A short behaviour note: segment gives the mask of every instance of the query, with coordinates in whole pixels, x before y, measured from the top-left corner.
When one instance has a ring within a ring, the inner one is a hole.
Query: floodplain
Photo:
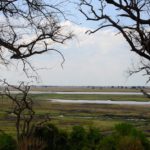
[[[40,122],[49,118],[48,121],[63,129],[67,130],[71,130],[72,126],[80,125],[86,128],[93,126],[99,128],[102,133],[105,134],[112,132],[114,125],[124,122],[130,123],[146,133],[147,137],[150,137],[150,105],[127,105],[103,104],[73,103],[66,103],[52,102],[49,100],[54,99],[77,100],[101,100],[124,101],[126,100],[131,101],[135,101],[146,102],[150,101],[150,99],[142,95],[130,95],[100,94],[65,94],[49,93],[44,94],[30,94],[33,100],[34,104],[35,116],[34,123]],[[10,100],[5,97],[0,99],[0,129],[12,135],[15,135],[15,116],[11,112],[13,104]],[[100,89],[95,91],[112,92],[118,92],[118,89],[114,90],[114,89]],[[128,89],[125,91],[125,89],[121,90],[119,88],[119,92],[140,92],[140,91],[133,89]],[[75,89],[76,92],[82,91],[83,92],[86,90],[84,89]],[[93,89],[88,90],[86,89],[89,93]],[[65,89],[66,93],[68,91]],[[57,91],[59,90],[54,90]],[[73,92],[75,91],[70,91]]]

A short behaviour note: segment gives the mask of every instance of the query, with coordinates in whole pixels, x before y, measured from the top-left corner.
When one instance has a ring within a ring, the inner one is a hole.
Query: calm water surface
[[[50,99],[51,102],[64,103],[68,103],[83,104],[111,104],[126,105],[150,105],[150,101],[148,102],[144,102],[130,101],[118,101],[104,100],[71,100],[57,99]]]

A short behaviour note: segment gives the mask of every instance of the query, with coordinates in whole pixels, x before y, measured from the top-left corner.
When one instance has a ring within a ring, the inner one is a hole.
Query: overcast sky
[[[1,67],[2,73],[0,76],[2,78],[7,78],[8,81],[15,84],[19,81],[33,81],[32,85],[33,84],[44,85],[70,85],[81,86],[85,85],[85,86],[89,85],[102,86],[112,86],[112,85],[116,86],[120,85],[121,86],[130,86],[132,85],[137,86],[150,85],[146,84],[147,78],[141,74],[137,74],[129,78],[127,71],[131,68],[133,63],[138,65],[139,60],[138,56],[134,53],[130,51],[130,49],[121,35],[115,35],[116,33],[111,29],[105,29],[96,33],[91,35],[85,34],[86,31],[95,27],[93,24],[83,23],[85,18],[81,16],[77,19],[84,20],[80,25],[80,21],[76,24],[72,22],[68,21],[62,23],[66,28],[68,30],[73,31],[76,36],[71,40],[63,45],[57,45],[56,47],[61,51],[65,58],[65,61],[62,68],[61,64],[62,60],[61,56],[57,53],[53,52],[49,52],[48,54],[44,54],[40,56],[37,55],[30,58],[31,63],[37,68],[46,68],[44,69],[39,69],[38,73],[40,77],[38,82],[32,80],[27,78],[23,72],[13,66],[6,69],[3,67]]]
[[[123,38],[119,35],[116,36],[113,30],[107,29],[98,32],[92,35],[84,34],[88,29],[87,27],[79,26],[68,21],[64,23],[65,26],[76,33],[76,37],[72,40],[68,42],[64,45],[58,45],[57,48],[61,50],[65,58],[65,61],[62,69],[61,65],[62,59],[60,55],[54,52],[50,52],[41,56],[36,55],[30,59],[31,63],[38,68],[45,68],[43,69],[39,69],[38,71],[40,78],[38,83],[33,81],[33,84],[48,85],[92,85],[101,86],[116,85],[114,86],[122,85],[126,86],[131,85],[146,85],[146,78],[139,74],[129,77],[127,71],[132,67],[132,63],[137,64],[139,60],[135,53],[132,53]],[[12,66],[12,67],[6,70],[2,68],[3,72],[1,75],[2,78],[7,78],[8,81],[15,84],[19,81],[26,80],[24,81],[29,81],[23,72],[19,71]]]

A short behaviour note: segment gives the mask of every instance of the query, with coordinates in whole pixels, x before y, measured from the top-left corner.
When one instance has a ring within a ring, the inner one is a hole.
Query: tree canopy
[[[0,16],[1,20],[0,27],[0,58],[2,63],[6,65],[10,63],[10,59],[20,59],[25,63],[27,58],[33,55],[37,54],[41,54],[48,51],[55,51],[61,54],[58,50],[53,47],[53,43],[58,43],[63,44],[64,42],[72,37],[71,33],[63,31],[63,27],[60,22],[65,19],[64,11],[60,9],[63,2],[59,1],[34,0],[0,0]],[[9,56],[10,57],[6,57],[6,55]]]
[[[85,16],[88,21],[98,22],[99,23],[96,29],[92,31],[89,31],[90,34],[98,31],[104,28],[112,27],[116,29],[122,35],[129,45],[132,51],[134,52],[146,60],[148,62],[142,62],[142,67],[141,67],[136,71],[134,72],[138,72],[144,70],[146,71],[146,74],[150,75],[150,69],[149,65],[150,57],[150,29],[149,31],[150,25],[150,1],[148,0],[80,0],[79,9],[81,13]]]

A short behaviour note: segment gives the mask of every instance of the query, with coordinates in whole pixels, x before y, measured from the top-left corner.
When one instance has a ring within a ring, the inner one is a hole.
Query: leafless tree
[[[42,138],[34,136],[35,129],[41,127],[51,120],[51,117],[48,115],[44,114],[44,116],[37,121],[38,116],[36,116],[34,108],[34,103],[32,98],[30,94],[29,96],[30,88],[30,86],[29,86],[23,82],[19,83],[21,84],[17,86],[11,85],[5,80],[0,80],[1,84],[2,82],[3,89],[0,94],[3,98],[6,97],[10,100],[11,106],[11,108],[6,112],[9,114],[13,115],[15,120],[16,134],[17,141],[17,145],[19,150],[24,150],[33,149],[33,150],[37,149],[41,150],[45,148],[46,144]]]
[[[20,136],[27,136],[29,135],[31,131],[30,130],[32,125],[31,123],[33,120],[35,113],[33,109],[33,103],[32,98],[27,94],[29,94],[30,86],[26,85],[22,82],[21,83],[19,86],[14,86],[9,84],[4,80],[0,82],[2,82],[3,83],[4,89],[1,94],[2,95],[7,97],[11,100],[12,104],[12,107],[10,111],[8,112],[10,113],[14,115],[15,115],[16,119],[16,128],[17,138],[18,140],[22,137]],[[11,91],[12,89],[16,91],[18,93],[11,93]]]
[[[97,23],[97,27],[96,29],[92,31],[88,31],[90,34],[98,31],[104,28],[111,27],[115,28],[122,35],[129,45],[132,51],[139,55],[140,56],[145,60],[146,60],[146,65],[145,63],[141,64],[141,65],[138,70],[134,71],[136,72],[141,71],[148,71],[148,75],[149,75],[150,69],[149,65],[150,57],[150,0],[80,0],[79,6],[80,8],[80,12],[85,16],[88,21],[93,21],[96,25]]]
[[[63,55],[61,54],[59,50],[55,49],[53,45],[57,43],[62,44],[68,39],[72,38],[72,33],[64,31],[62,26],[61,21],[66,19],[65,14],[63,10],[61,10],[63,4],[67,0],[62,1],[34,0],[0,0],[0,21],[1,19],[0,26],[0,62],[6,65],[12,62],[11,59],[22,60],[24,67],[24,71],[26,71],[26,66],[27,64],[33,69],[29,63],[28,64],[27,58],[33,55],[40,54],[44,53],[48,51],[55,51],[59,53],[64,59]]]

